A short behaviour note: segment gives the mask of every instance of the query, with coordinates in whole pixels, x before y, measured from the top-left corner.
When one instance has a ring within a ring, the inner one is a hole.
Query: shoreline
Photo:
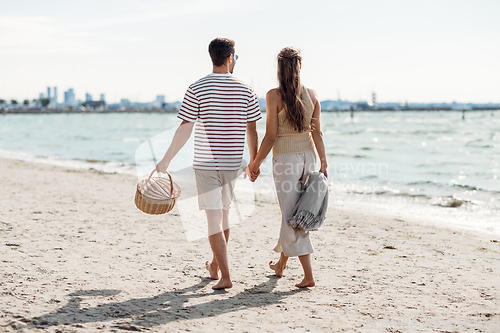
[[[27,331],[124,332],[132,330],[150,332],[225,330],[269,332],[287,330],[328,332],[339,331],[368,332],[397,329],[394,323],[399,320],[436,325],[424,331],[442,332],[447,329],[432,323],[461,323],[469,326],[482,325],[481,332],[496,332],[500,326],[500,280],[500,241],[479,233],[432,226],[421,221],[353,211],[331,206],[324,226],[311,236],[314,247],[313,264],[317,287],[299,291],[294,285],[301,278],[302,272],[297,259],[291,257],[283,278],[273,277],[266,263],[279,257],[272,250],[277,240],[281,218],[279,208],[270,197],[258,197],[252,215],[232,228],[228,254],[234,287],[224,292],[215,292],[210,288],[214,282],[207,278],[204,262],[212,259],[207,238],[188,242],[178,205],[171,213],[158,216],[147,215],[137,210],[133,202],[136,180],[135,176],[69,168],[0,158],[3,190],[0,195],[0,242],[2,281],[0,285],[0,327],[7,332]],[[183,193],[186,201],[190,188],[184,188]],[[465,331],[451,327],[449,331]]]
[[[371,201],[369,205],[365,201],[374,199],[367,193],[365,198],[361,198],[347,194],[343,194],[347,200],[341,200],[335,204],[335,208],[353,212],[357,211],[389,217],[410,219],[439,227],[455,229],[481,233],[487,235],[493,235],[498,238],[500,237],[500,229],[495,225],[490,225],[474,226],[469,223],[454,224],[453,222],[440,220],[445,214],[445,210],[449,210],[453,214],[457,208],[429,206],[429,203],[423,204],[422,203],[410,202],[399,203],[399,209],[395,210],[387,210],[387,202],[382,201],[383,198],[374,197],[380,201]],[[30,163],[56,166],[56,167],[87,171],[95,171],[110,174],[121,174],[133,176],[138,180],[137,175],[137,171],[133,165],[128,165],[115,162],[103,162],[97,161],[93,162],[78,159],[70,160],[46,157],[40,157],[25,153],[19,153],[0,150],[0,160],[5,159]],[[253,191],[258,191],[259,195],[272,198],[273,202],[277,203],[277,199],[275,195],[274,185],[269,186],[268,181],[272,181],[272,175],[261,176],[253,187]],[[438,216],[423,215],[412,216],[419,209],[433,210]],[[335,197],[340,193],[334,193],[330,188],[330,203],[336,202]],[[396,196],[395,199],[406,200],[406,196],[400,197]]]

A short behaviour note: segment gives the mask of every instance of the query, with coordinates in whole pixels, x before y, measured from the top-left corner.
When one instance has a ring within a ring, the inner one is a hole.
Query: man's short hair
[[[214,66],[222,66],[230,55],[235,53],[235,43],[233,40],[226,38],[216,38],[210,42],[209,47],[209,53],[212,60]]]

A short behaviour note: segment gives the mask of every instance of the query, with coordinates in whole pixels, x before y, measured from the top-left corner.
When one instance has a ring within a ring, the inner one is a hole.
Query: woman
[[[320,105],[316,91],[301,85],[300,77],[301,63],[302,59],[299,50],[287,46],[278,53],[278,76],[279,86],[269,91],[266,96],[266,110],[267,116],[266,133],[255,159],[249,164],[248,169],[252,182],[258,177],[260,166],[273,147],[273,174],[278,198],[282,214],[281,228],[278,243],[274,250],[281,254],[277,263],[268,263],[278,277],[282,276],[289,256],[298,256],[304,271],[304,279],[295,285],[298,287],[311,287],[315,285],[311,263],[311,255],[313,249],[309,236],[303,229],[296,229],[289,226],[286,221],[291,215],[293,209],[299,198],[302,185],[308,174],[316,169],[316,155],[314,149],[314,145],[321,161],[320,171],[327,177],[327,160],[320,125]]]

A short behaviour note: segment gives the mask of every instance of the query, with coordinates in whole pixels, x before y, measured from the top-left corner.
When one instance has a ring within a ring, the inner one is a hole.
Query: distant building
[[[58,102],[57,98],[58,100],[57,91],[57,87],[54,87],[54,94],[52,99],[51,102],[54,106],[56,106]]]
[[[341,100],[328,100],[320,102],[321,108],[323,110],[349,110],[354,103],[352,102]],[[265,103],[265,100],[262,102]]]
[[[377,106],[376,94],[374,91],[372,94],[372,105],[373,107]]]
[[[165,103],[165,96],[163,95],[157,95],[155,101],[151,103],[151,107],[161,109]]]
[[[50,87],[47,87],[47,98],[50,99],[51,99],[51,91]]]
[[[105,94],[101,94],[100,96],[100,100],[101,102],[105,102]]]
[[[67,90],[69,91],[64,92],[64,101],[65,105],[70,106],[74,106],[76,105],[76,101],[74,92],[72,88],[71,88]]]
[[[454,110],[470,110],[473,108],[470,105],[461,103],[456,103],[454,100],[451,105],[451,109]]]
[[[367,102],[363,101],[358,101],[360,102],[353,103],[351,106],[351,110],[368,110],[370,109],[370,105]]]
[[[88,102],[93,100],[91,95],[88,93],[86,93],[85,101]]]
[[[39,99],[43,99],[44,98],[44,94],[42,93],[39,94]]]
[[[120,106],[123,107],[130,107],[131,103],[130,104],[130,100],[126,99],[121,99],[120,102]]]
[[[163,103],[161,104],[165,103],[165,96],[163,95],[157,95],[156,100],[158,102]]]

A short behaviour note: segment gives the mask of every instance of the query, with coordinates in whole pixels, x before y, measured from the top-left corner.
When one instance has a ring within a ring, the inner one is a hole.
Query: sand
[[[178,209],[161,216],[146,215],[136,208],[133,201],[137,179],[133,176],[72,169],[0,158],[1,189],[0,194],[0,331],[11,332],[184,332],[233,331],[244,332],[429,332],[460,332],[465,331],[500,332],[500,237],[463,230],[446,228],[405,218],[345,210],[331,205],[325,225],[311,236],[315,249],[313,264],[317,286],[309,289],[299,289],[294,286],[303,275],[297,258],[291,258],[283,278],[274,277],[267,263],[279,257],[272,250],[276,242],[281,218],[279,209],[273,197],[257,196],[256,208],[246,220],[232,228],[229,245],[229,260],[234,287],[226,291],[213,291],[211,287],[215,282],[207,278],[204,262],[212,257],[207,238],[188,242]]]

